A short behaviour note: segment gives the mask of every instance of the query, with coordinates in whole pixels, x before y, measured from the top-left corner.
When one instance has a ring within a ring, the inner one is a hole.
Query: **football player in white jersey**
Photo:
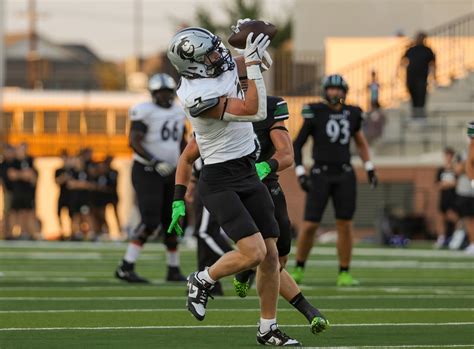
[[[149,282],[135,273],[135,264],[147,239],[161,228],[164,233],[169,228],[174,186],[174,174],[181,151],[184,147],[185,114],[181,105],[175,101],[176,84],[173,78],[166,74],[156,74],[149,79],[148,88],[152,97],[152,101],[138,104],[131,108],[130,113],[131,126],[129,139],[133,152],[132,183],[136,193],[141,218],[141,222],[134,232],[124,257],[115,274],[117,278],[132,283],[144,283]],[[185,277],[180,273],[176,234],[165,234],[163,238],[167,249],[167,260],[168,268],[166,281],[186,281]]]
[[[181,80],[177,94],[184,105],[186,114],[192,125],[195,137],[188,145],[180,158],[177,170],[172,222],[168,231],[183,232],[177,221],[185,215],[184,198],[192,171],[191,164],[200,154],[204,163],[199,180],[198,187],[203,203],[229,237],[235,241],[238,249],[224,254],[218,261],[205,270],[192,273],[188,279],[187,309],[199,320],[204,320],[208,298],[215,283],[222,278],[257,266],[257,288],[260,299],[260,320],[257,332],[257,341],[261,344],[279,346],[299,345],[300,343],[279,330],[276,320],[276,308],[279,289],[279,266],[276,242],[279,235],[279,229],[274,214],[274,206],[269,192],[259,179],[255,167],[255,139],[252,122],[266,119],[266,91],[261,72],[262,58],[269,44],[269,38],[261,34],[256,36],[252,33],[248,36],[244,56],[233,59],[219,38],[207,30],[200,28],[187,28],[178,32],[170,42],[168,57],[181,76]],[[248,77],[248,89],[244,96],[239,81],[239,75]]]

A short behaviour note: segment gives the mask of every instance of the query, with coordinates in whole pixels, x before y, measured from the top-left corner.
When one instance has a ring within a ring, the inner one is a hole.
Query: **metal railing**
[[[405,85],[404,73],[400,66],[401,59],[411,42],[409,38],[403,38],[393,46],[339,70],[351,87],[349,99],[352,103],[367,107],[369,103],[369,94],[368,85],[370,81],[372,70],[377,73],[380,90],[379,101],[383,107],[391,107],[404,100],[408,97]],[[474,69],[474,11],[443,25],[427,31],[428,36],[427,43],[436,54],[437,80],[439,85],[447,85],[454,79],[460,78]]]

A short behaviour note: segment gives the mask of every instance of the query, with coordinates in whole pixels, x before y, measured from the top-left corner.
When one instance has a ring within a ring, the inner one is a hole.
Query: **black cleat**
[[[166,281],[171,282],[186,282],[187,280],[185,276],[183,275],[182,274],[179,268],[180,267],[168,267],[167,278],[166,276]]]
[[[302,344],[296,340],[290,337],[279,329],[277,323],[271,326],[270,332],[262,333],[260,332],[260,328],[258,328],[257,333],[257,343],[262,345],[277,346],[301,346]]]
[[[211,294],[213,287],[214,286],[204,280],[199,279],[197,276],[198,272],[195,272],[189,275],[187,285],[188,289],[187,308],[197,320],[201,321],[205,319],[206,307],[208,301],[208,297],[215,299]]]
[[[121,280],[125,281],[129,283],[141,283],[146,284],[151,283],[146,279],[141,277],[132,269],[133,270],[128,270],[124,269],[121,265],[119,266],[118,266],[115,272],[115,277]]]

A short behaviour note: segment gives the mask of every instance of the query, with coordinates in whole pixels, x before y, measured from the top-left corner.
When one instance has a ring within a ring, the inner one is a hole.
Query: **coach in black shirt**
[[[411,97],[412,105],[412,117],[416,118],[425,117],[425,108],[427,88],[427,82],[429,73],[431,72],[434,81],[436,81],[435,62],[435,55],[431,48],[425,46],[426,34],[422,32],[419,32],[416,37],[414,44],[406,51],[402,59],[402,66],[406,66],[406,82],[409,93]]]

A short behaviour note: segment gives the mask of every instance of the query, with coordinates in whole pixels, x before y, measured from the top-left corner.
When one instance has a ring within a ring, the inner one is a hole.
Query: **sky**
[[[89,45],[101,58],[109,60],[122,60],[133,55],[134,51],[133,10],[135,0],[36,0],[39,17],[37,25],[38,32],[54,42],[63,43],[80,43]],[[233,0],[141,0],[143,12],[143,54],[148,55],[166,48],[169,40],[176,30],[178,23],[185,22],[192,23],[196,9],[200,6],[206,6],[217,19],[223,15],[218,3],[228,3]],[[28,6],[28,0],[0,0],[6,1],[5,16],[5,29],[6,33],[17,32],[25,32],[29,26],[25,12]],[[264,3],[265,19],[269,20],[282,17],[290,12],[295,0],[255,0]]]

